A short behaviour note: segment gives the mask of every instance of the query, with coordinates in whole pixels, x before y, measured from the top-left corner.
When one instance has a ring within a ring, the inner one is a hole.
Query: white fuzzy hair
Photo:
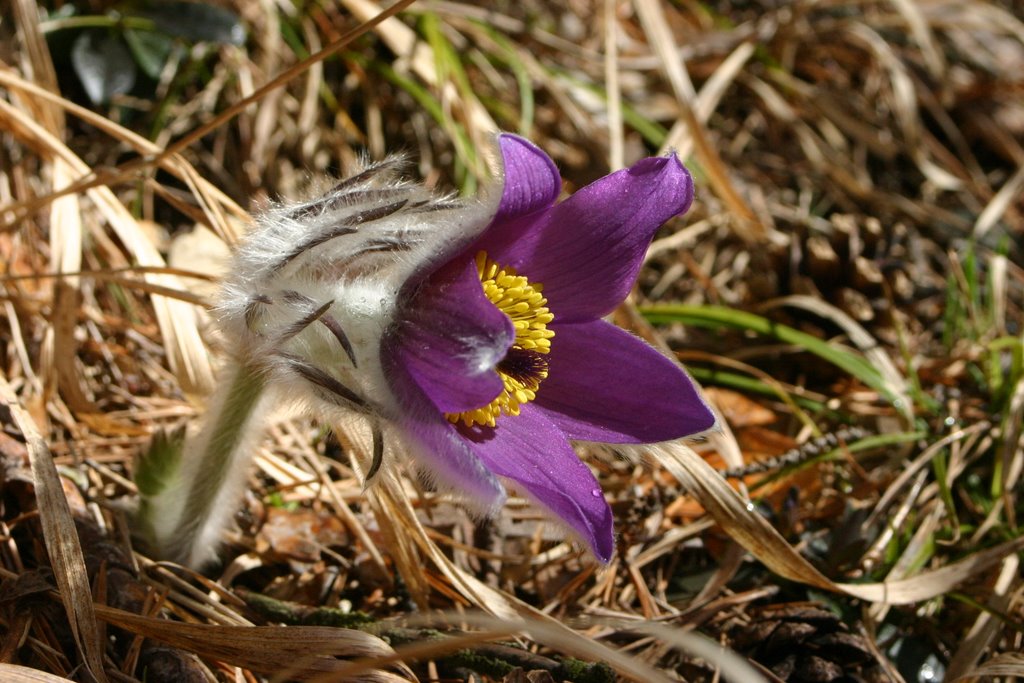
[[[147,501],[155,545],[165,557],[196,567],[209,560],[246,484],[266,408],[277,400],[298,400],[317,408],[319,413],[356,412],[371,420],[392,420],[400,410],[381,366],[381,342],[401,310],[400,296],[409,294],[409,285],[463,249],[485,228],[497,205],[497,196],[466,203],[433,193],[398,176],[404,160],[395,157],[364,166],[317,198],[276,204],[258,216],[253,229],[237,249],[213,314],[233,362],[211,403],[203,428],[186,443],[183,463],[176,478],[161,492]],[[230,453],[213,453],[219,414],[226,410],[239,372],[264,379],[265,395],[247,412],[241,435],[230,443]],[[202,458],[226,458],[222,481],[204,481]],[[208,498],[200,513],[189,502],[197,493]]]

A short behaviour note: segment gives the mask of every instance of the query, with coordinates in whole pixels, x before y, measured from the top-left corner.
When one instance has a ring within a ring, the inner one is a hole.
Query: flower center
[[[542,284],[530,283],[526,277],[518,275],[513,268],[499,265],[487,257],[486,252],[481,251],[475,259],[484,293],[491,302],[512,320],[515,330],[515,342],[496,368],[504,384],[502,392],[487,405],[473,410],[445,415],[450,422],[467,426],[480,425],[494,427],[499,415],[519,415],[521,405],[533,401],[541,382],[548,376],[548,361],[544,357],[550,350],[550,341],[555,333],[546,327],[555,318],[546,306],[547,300],[541,294]]]

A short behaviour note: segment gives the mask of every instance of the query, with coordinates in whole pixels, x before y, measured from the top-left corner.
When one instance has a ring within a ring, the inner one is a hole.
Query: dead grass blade
[[[226,242],[230,244],[238,240],[237,231],[230,221],[224,219],[222,211],[226,211],[237,220],[246,223],[251,220],[250,214],[214,185],[199,175],[198,171],[180,153],[159,158],[158,166],[193,187],[194,193],[205,209],[211,228]],[[160,147],[151,141],[124,127],[55,93],[48,91],[8,70],[0,69],[0,84],[12,90],[58,106],[113,138],[129,145],[141,155],[155,155],[162,151]],[[70,178],[67,184],[56,185],[60,188],[70,186]]]
[[[926,147],[923,143],[923,123],[919,117],[919,109],[913,81],[905,66],[896,55],[889,43],[876,32],[865,24],[860,22],[849,22],[849,33],[857,39],[871,51],[887,71],[890,81],[893,109],[902,132],[906,139],[906,148],[921,172],[938,187],[947,190],[958,190],[963,184],[959,178],[940,167],[926,156]]]
[[[58,191],[26,204],[8,208],[26,214],[36,210],[60,196],[77,193],[115,184],[146,168],[160,164],[163,160],[174,156],[236,116],[269,93],[281,87],[316,63],[337,52],[381,22],[401,12],[416,0],[400,0],[394,4],[342,35],[335,41],[318,52],[300,61],[254,91],[247,97],[231,105],[211,120],[197,127],[155,155],[148,155],[125,163],[112,171],[83,172],[79,181]]]
[[[57,281],[54,291],[54,304],[51,319],[53,334],[53,348],[59,351],[51,355],[57,383],[70,408],[76,412],[96,412],[82,388],[82,381],[75,364],[75,355],[66,351],[77,347],[74,335],[74,322],[77,317],[77,297],[78,279],[72,275]],[[79,270],[82,264],[82,239],[83,227],[78,197],[74,195],[62,197],[50,206],[50,225],[51,273],[73,273]],[[66,162],[57,158],[52,165],[52,184],[54,188],[67,185],[73,178],[73,173]],[[53,375],[43,366],[40,373],[45,377]],[[59,137],[62,132],[53,130],[54,135]]]
[[[1024,472],[1024,458],[1021,457],[1022,453],[1021,435],[1024,430],[1024,377],[1022,377],[1014,388],[1007,413],[1003,421],[1004,428],[1003,445],[1001,455],[1002,464],[1000,485],[1004,512],[1012,524],[1016,525],[1016,511],[1014,494],[1018,489],[1018,483]],[[995,509],[985,523],[995,519]]]
[[[83,657],[86,669],[93,679],[102,683],[106,681],[103,665],[103,647],[93,605],[91,589],[78,536],[61,480],[47,445],[31,417],[25,410],[5,378],[0,377],[0,403],[10,414],[26,441],[43,537],[57,584],[76,644]]]
[[[634,630],[653,635],[683,652],[702,658],[717,669],[716,676],[721,673],[729,681],[737,683],[762,683],[766,679],[746,659],[729,650],[723,646],[693,632],[668,627],[661,624],[650,623],[638,625]]]
[[[381,470],[367,492],[382,532],[394,540],[389,549],[403,578],[411,588],[423,580],[423,572],[419,552],[438,568],[456,590],[472,604],[494,616],[480,616],[477,625],[498,624],[504,629],[511,622],[520,624],[514,630],[527,632],[533,637],[544,636],[538,641],[598,660],[607,661],[624,673],[642,681],[664,680],[645,666],[638,671],[636,661],[619,655],[611,658],[610,651],[572,629],[565,624],[509,594],[487,585],[451,561],[430,537],[418,519],[394,467],[388,467]],[[336,429],[341,428],[345,440],[353,449],[355,462],[369,462],[372,445],[369,431],[353,425],[336,425]],[[405,650],[399,650],[399,656],[405,656]],[[394,452],[387,457],[398,457]],[[459,619],[470,618],[467,614]]]
[[[833,583],[794,551],[775,529],[754,512],[753,504],[742,500],[720,475],[698,455],[682,443],[668,443],[655,446],[646,451],[654,461],[673,475],[705,508],[733,539],[749,551],[770,569],[781,576],[823,589],[832,590]]]
[[[890,484],[874,506],[871,514],[865,522],[865,526],[870,526],[879,522],[898,495],[934,458],[942,449],[950,444],[987,430],[991,428],[991,423],[984,421],[946,435],[932,444],[911,462],[906,464],[900,473]]]
[[[864,355],[871,365],[879,371],[886,389],[895,397],[894,406],[906,420],[908,426],[913,422],[913,404],[909,395],[909,386],[907,380],[897,368],[886,351],[868,331],[848,314],[822,299],[804,295],[793,295],[771,302],[768,307],[776,305],[790,305],[813,313],[836,324],[847,334],[852,342]]]
[[[527,634],[535,641],[561,652],[589,661],[601,661],[614,668],[623,678],[644,683],[667,683],[671,679],[639,659],[582,636],[549,618],[544,619],[528,616],[504,618],[478,613],[467,613],[438,618],[426,616],[409,620],[411,626],[436,627],[449,621],[457,624],[483,629],[481,633],[475,633],[434,642],[423,642],[399,648],[386,660],[352,662],[341,672],[315,680],[322,683],[338,680],[337,676],[356,676],[373,664],[379,665],[387,661],[423,660],[443,655],[474,644],[517,633]],[[661,639],[684,653],[701,658],[720,669],[727,679],[736,683],[754,683],[765,680],[741,657],[702,637],[657,624],[629,622],[624,624],[609,624],[614,631],[647,633]]]
[[[385,658],[367,658],[346,663],[340,670],[314,678],[310,683],[327,683],[344,680],[360,679],[374,667],[403,662],[423,661],[440,658],[458,651],[480,645],[498,638],[508,637],[516,632],[504,622],[485,632],[476,632],[468,634],[448,636],[442,639],[431,639],[400,646],[397,651]],[[462,617],[460,621],[467,621]]]
[[[622,112],[622,94],[619,79],[618,52],[618,37],[617,0],[605,0],[603,5],[605,78],[608,112],[609,170],[614,172],[624,167],[624,136]]]
[[[998,676],[1024,677],[1024,653],[1016,652],[1007,652],[996,656],[979,666],[955,679],[948,679],[952,683],[956,681],[986,678]]]
[[[425,556],[449,579],[455,588],[470,604],[494,614],[515,618],[518,611],[503,594],[487,586],[452,563],[430,537],[417,517],[408,492],[403,485],[398,468],[393,464],[381,469],[367,489],[366,493],[383,536],[387,539],[389,552],[414,599],[424,605],[428,604],[431,588],[421,567]],[[351,461],[359,476],[363,477],[372,458],[373,440],[370,428],[361,420],[351,420],[344,422],[335,421],[334,428],[342,440],[351,450]],[[385,461],[401,459],[402,454],[395,451],[385,434]]]
[[[56,382],[71,409],[78,412],[94,412],[94,407],[87,397],[75,367],[74,354],[53,351],[76,348],[73,321],[75,317],[77,280],[72,277],[56,283],[48,349],[41,359],[40,376]],[[70,194],[53,203],[49,211],[51,271],[57,273],[75,272],[80,269],[82,260],[82,223],[78,197]],[[39,29],[39,14],[34,2],[18,0],[14,4],[19,39],[25,48],[22,67],[40,83],[40,90],[57,91],[57,79],[48,46]],[[22,104],[41,126],[57,138],[64,137],[64,116],[61,110],[45,101],[28,98]],[[73,178],[72,170],[64,160],[54,159],[49,171],[49,180],[52,189],[67,185]],[[45,386],[43,394],[52,392],[56,387]]]
[[[911,34],[921,50],[926,65],[932,77],[937,80],[941,80],[944,76],[946,71],[946,62],[936,43],[935,37],[918,3],[907,0],[893,0],[893,4],[906,21]]]
[[[708,511],[730,536],[774,572],[788,579],[831,591],[843,593],[875,603],[894,604],[907,604],[929,599],[942,594],[1001,561],[1008,555],[1024,547],[1024,536],[973,554],[958,562],[896,581],[867,584],[848,584],[832,582],[796,552],[775,529],[756,512],[752,504],[742,499],[710,465],[683,443],[672,442],[655,446],[645,451],[660,465],[672,474]]]
[[[444,89],[450,86],[439,81],[436,56],[431,46],[419,39],[413,31],[396,18],[389,18],[376,24],[376,30],[384,41],[415,74],[432,88]],[[472,93],[460,90],[458,98],[452,98],[451,105],[461,108],[474,146],[478,149],[488,149],[489,136],[500,129],[487,110]],[[371,0],[342,0],[342,4],[357,18],[365,22],[381,13],[380,6]],[[479,167],[473,170],[479,175],[487,173],[483,160],[478,158]]]
[[[63,677],[52,675],[39,670],[17,665],[4,663],[0,663],[0,678],[7,683],[66,683],[67,679]]]
[[[715,70],[704,84],[696,96],[694,110],[699,121],[706,123],[711,117],[729,88],[741,74],[744,67],[757,50],[754,42],[742,42],[727,56]]]
[[[57,78],[52,59],[47,44],[39,27],[39,14],[37,4],[29,0],[15,0],[12,4],[19,41],[25,48],[23,63],[35,81],[48,88],[56,90]],[[60,129],[63,123],[59,110],[43,106],[37,112],[42,124],[52,130]]]
[[[1013,175],[992,198],[986,207],[978,216],[973,229],[974,238],[980,240],[1001,219],[1012,204],[1020,201],[1021,194],[1024,189],[1024,165],[1021,165]]]
[[[1001,620],[996,617],[994,613],[1005,613],[1011,602],[1011,594],[1020,583],[1020,560],[1015,554],[1004,559],[988,603],[990,610],[981,612],[955,652],[946,671],[947,680],[957,680],[968,675],[978,675],[968,673],[998,637],[1002,625]]]
[[[137,273],[141,274],[152,273],[164,274],[204,281],[211,280],[206,274],[169,267],[148,267],[107,269],[102,271],[82,271],[48,275],[0,276],[0,282],[14,282],[22,280],[38,280],[48,278],[80,278],[115,283],[124,287],[189,303],[199,307],[209,306],[209,298],[198,293],[194,290],[176,289],[137,278],[123,277],[123,273]]]
[[[389,522],[393,526],[391,533],[396,536],[405,538],[404,543],[412,543],[413,547],[406,549],[406,571],[412,571],[424,579],[420,564],[408,564],[411,560],[425,557],[437,567],[461,596],[474,606],[504,618],[517,618],[519,610],[515,599],[486,585],[453,563],[429,536],[415,514],[408,493],[402,490],[402,484],[394,471],[381,473],[388,476],[379,483],[381,491],[370,490],[371,500],[377,499],[384,510],[395,515]],[[403,577],[409,576],[403,572]]]
[[[656,0],[634,0],[634,4],[650,43],[661,60],[661,64],[672,87],[682,116],[689,130],[697,159],[705,172],[713,189],[728,207],[734,219],[736,233],[749,243],[760,243],[766,239],[768,232],[736,189],[729,176],[726,166],[710,141],[693,108],[696,92],[681,60],[662,7]]]
[[[795,110],[778,91],[765,81],[748,74],[744,80],[761,99],[770,114],[774,116],[797,137],[801,150],[809,163],[830,180],[850,194],[859,198],[867,198],[871,193],[871,187],[868,181],[847,167],[832,148],[804,121],[800,118]]]
[[[369,658],[373,661],[385,661],[393,652],[390,646],[378,637],[361,631],[331,627],[307,626],[237,626],[188,623],[143,616],[102,605],[95,605],[96,614],[106,622],[142,636],[206,657],[267,674],[287,672],[289,677],[307,679],[323,673],[337,674],[348,664],[333,657],[354,657]]]
[[[901,549],[885,576],[887,583],[894,583],[911,575],[922,554],[927,552],[929,546],[933,541],[933,534],[940,528],[940,524],[945,514],[945,509],[934,500],[920,501],[908,498],[908,508],[919,508],[919,521],[910,538]],[[871,605],[867,611],[872,621],[876,623],[883,623],[891,605],[883,602]],[[896,533],[900,533],[903,529],[897,528]],[[893,526],[899,526],[895,522]]]
[[[164,340],[170,367],[179,376],[184,390],[204,394],[212,389],[214,380],[210,358],[198,330],[198,321],[195,309],[189,304],[154,295],[152,301]],[[139,265],[161,267],[165,265],[163,258],[146,233],[108,187],[92,187],[86,192],[135,260]],[[40,151],[44,157],[58,159],[68,164],[78,177],[89,174],[89,167],[63,143],[40,126],[25,113],[0,99],[0,119],[6,119],[10,129],[27,144]],[[179,290],[185,288],[176,278],[164,275],[148,275],[147,279]]]

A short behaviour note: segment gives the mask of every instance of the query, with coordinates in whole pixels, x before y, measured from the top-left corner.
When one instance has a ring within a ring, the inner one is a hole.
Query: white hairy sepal
[[[417,282],[467,246],[489,224],[501,192],[493,193],[488,200],[466,203],[434,195],[419,185],[396,179],[402,160],[394,158],[366,167],[313,200],[274,205],[257,218],[255,226],[235,252],[214,313],[233,364],[221,382],[197,435],[187,441],[177,478],[163,492],[147,500],[154,540],[163,556],[196,567],[212,558],[248,479],[251,460],[263,432],[262,415],[278,397],[307,404],[324,416],[363,415],[372,424],[400,422],[400,408],[384,372],[380,355],[382,342],[402,311],[400,297],[413,291]]]
[[[410,293],[412,283],[452,257],[484,230],[493,214],[497,199],[464,203],[450,197],[434,195],[419,185],[395,178],[402,159],[392,158],[365,168],[313,200],[275,205],[258,217],[257,224],[237,250],[215,313],[229,350],[241,364],[263,367],[272,383],[288,385],[288,396],[310,402],[331,413],[337,408],[393,419],[399,409],[382,367],[380,357],[381,342],[401,312],[400,296]]]

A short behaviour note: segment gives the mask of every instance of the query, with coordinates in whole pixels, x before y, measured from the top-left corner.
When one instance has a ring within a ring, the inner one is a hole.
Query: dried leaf
[[[198,224],[190,231],[177,234],[172,240],[168,255],[168,264],[172,267],[218,278],[226,272],[231,253],[228,245],[207,227]],[[211,299],[217,289],[216,281],[195,280],[192,286],[192,290]]]
[[[75,415],[77,419],[91,430],[104,436],[119,437],[141,437],[148,436],[152,431],[137,424],[102,413],[93,413],[79,413]]]
[[[770,424],[776,421],[778,417],[775,413],[761,404],[750,399],[738,392],[718,387],[709,387],[704,389],[705,394],[720,411],[724,417],[734,429],[739,429],[752,426],[762,426]]]
[[[91,589],[78,536],[61,480],[47,446],[32,419],[20,404],[7,381],[0,377],[0,403],[10,412],[15,423],[25,438],[35,485],[35,491],[45,543],[57,583],[76,643],[92,676],[102,683],[106,681],[103,665],[103,650],[93,606]]]
[[[326,546],[338,546],[346,544],[347,536],[340,520],[332,514],[305,509],[291,510],[279,508],[268,508],[267,518],[257,535],[257,551],[266,548],[274,552],[297,560],[312,562],[320,558],[322,548]]]
[[[67,679],[63,677],[56,676],[42,671],[8,663],[0,663],[0,678],[7,683],[66,683]]]
[[[186,623],[143,616],[109,607],[96,605],[96,614],[105,621],[134,633],[195,653],[202,657],[219,660],[254,671],[303,678],[309,678],[319,673],[342,671],[348,663],[333,657],[382,659],[394,653],[391,647],[379,638],[361,631],[329,627],[289,626],[239,626]]]

